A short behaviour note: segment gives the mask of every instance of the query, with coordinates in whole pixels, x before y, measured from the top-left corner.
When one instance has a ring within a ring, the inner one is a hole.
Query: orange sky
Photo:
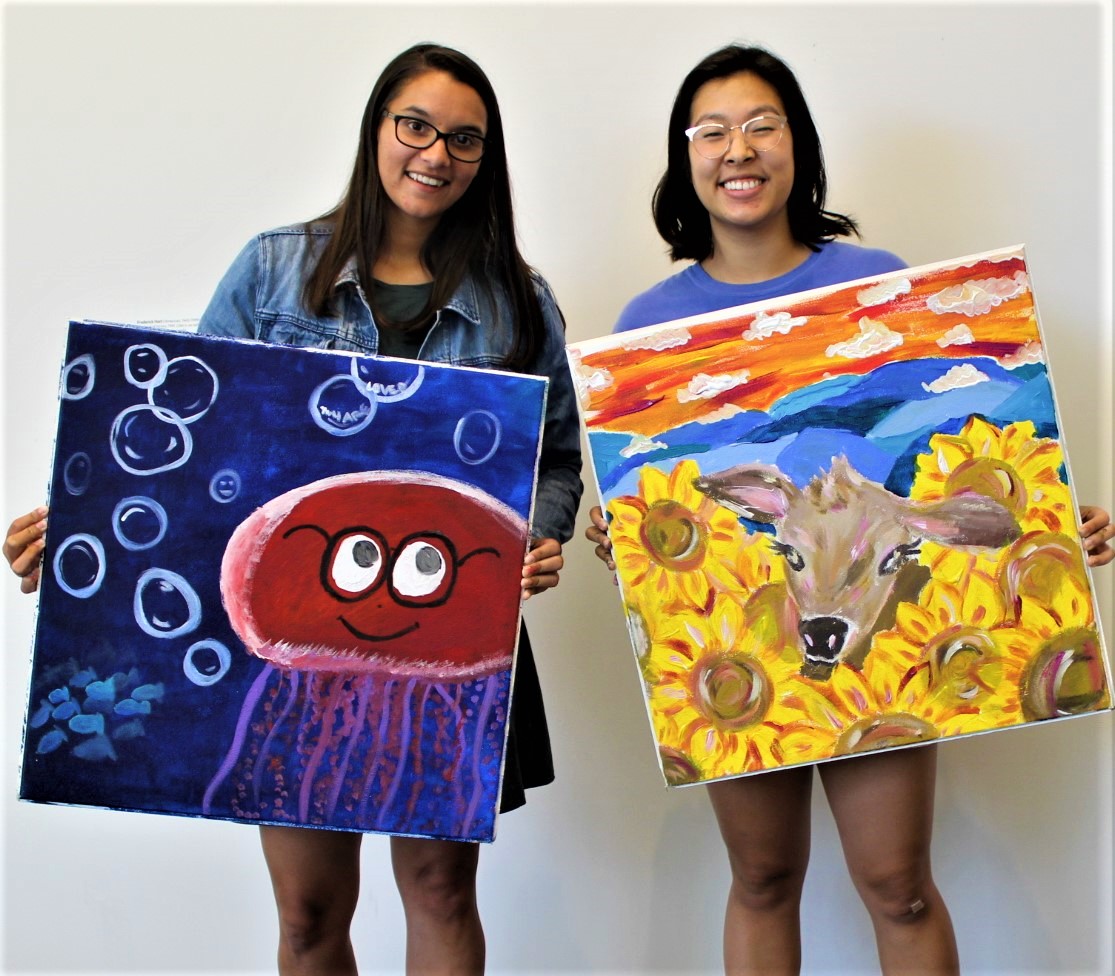
[[[885,363],[929,357],[968,359],[974,356],[990,356],[1008,366],[1013,362],[1038,360],[1041,344],[1022,250],[1013,250],[969,264],[930,270],[910,269],[876,279],[885,284],[909,282],[909,290],[878,304],[863,291],[870,283],[841,287],[804,299],[792,295],[778,303],[764,302],[741,315],[739,308],[704,318],[716,320],[683,327],[688,341],[659,351],[649,347],[649,339],[678,331],[678,327],[661,326],[569,346],[575,356],[582,354],[578,374],[588,430],[624,431],[648,436],[729,408],[767,410],[779,397],[828,377],[866,374]],[[743,334],[777,314],[806,321],[781,324],[790,331],[746,340]],[[982,301],[982,314],[963,314],[967,300]],[[953,344],[939,344],[951,330]],[[860,342],[859,352],[844,343]]]

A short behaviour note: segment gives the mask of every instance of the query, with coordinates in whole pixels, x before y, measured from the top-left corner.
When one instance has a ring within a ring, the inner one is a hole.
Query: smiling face
[[[719,159],[706,159],[690,145],[689,154],[691,178],[696,195],[710,215],[714,240],[720,235],[776,231],[790,236],[789,221],[786,207],[794,181],[793,134],[787,126],[777,146],[769,151],[758,153],[748,145],[739,129],[732,130],[729,150]],[[697,90],[691,105],[689,126],[715,121],[728,126],[737,126],[764,114],[786,115],[786,111],[775,89],[754,73],[742,72],[707,82]]]
[[[460,162],[449,155],[444,140],[439,139],[426,149],[416,149],[405,145],[396,138],[396,121],[385,116],[380,123],[377,152],[379,176],[389,202],[388,221],[412,221],[425,226],[427,234],[441,217],[464,195],[483,163]],[[392,114],[416,118],[428,122],[443,133],[456,132],[485,136],[487,131],[487,113],[480,95],[472,88],[443,71],[431,70],[418,75],[402,86],[386,104]]]
[[[261,507],[236,529],[226,548],[221,575],[221,594],[232,626],[251,653],[284,667],[310,671],[375,672],[433,680],[482,676],[509,666],[516,635],[521,574],[527,538],[526,522],[498,501],[470,486],[435,476],[395,471],[338,476],[290,491]]]

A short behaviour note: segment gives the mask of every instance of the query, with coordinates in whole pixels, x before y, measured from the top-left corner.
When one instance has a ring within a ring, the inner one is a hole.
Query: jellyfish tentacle
[[[478,712],[473,751],[472,773],[473,777],[473,791],[465,817],[461,825],[462,831],[467,832],[472,824],[483,793],[483,783],[481,775],[481,764],[483,740],[487,732],[488,718],[497,698],[499,682],[497,674],[480,680],[485,684],[483,698]]]
[[[366,776],[359,808],[359,819],[362,824],[367,816],[368,806],[382,759],[392,712],[392,699],[395,683],[394,679],[388,679],[384,686],[382,710],[376,736],[375,750]]]
[[[395,773],[387,790],[382,796],[382,801],[376,823],[377,830],[382,828],[399,790],[406,767],[406,759],[409,748],[411,731],[410,724],[410,702],[417,679],[412,677],[407,683],[403,701],[402,715],[400,724],[396,766]]]
[[[276,670],[272,665],[266,664],[251,686],[245,698],[235,729],[233,739],[225,758],[206,790],[202,802],[202,812],[207,815],[211,812],[213,798],[216,791],[234,767],[246,738],[251,715],[269,680]]]
[[[357,689],[358,704],[354,727],[349,733],[348,740],[329,798],[326,817],[332,821],[347,775],[352,756],[356,746],[361,737],[359,731],[363,729],[374,697],[375,681],[371,676],[364,675],[354,678]]]
[[[299,793],[299,820],[303,823],[309,822],[309,811],[318,770],[332,744],[336,713],[342,698],[345,683],[342,675],[333,675],[323,713],[317,742],[303,770]]]
[[[407,802],[406,817],[408,822],[412,822],[418,805],[420,795],[425,785],[424,778],[424,761],[423,732],[426,715],[426,707],[431,694],[431,685],[423,683],[419,705],[414,717],[413,725],[414,733],[412,737],[411,754],[413,761],[413,776],[414,782]]]
[[[301,673],[297,670],[280,671],[280,684],[276,691],[282,686],[283,678],[287,679],[289,689],[286,701],[278,715],[273,721],[272,726],[264,740],[252,771],[253,793],[257,809],[260,804],[263,777],[271,751],[272,744],[297,700],[300,684]]]

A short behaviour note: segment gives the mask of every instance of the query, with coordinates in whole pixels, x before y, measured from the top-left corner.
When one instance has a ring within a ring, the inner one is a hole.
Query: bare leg
[[[959,972],[958,954],[949,913],[932,879],[930,853],[936,766],[935,745],[872,755],[826,764],[819,771],[835,818],[851,877],[872,918],[883,973],[954,974]]]
[[[391,837],[391,850],[394,873],[402,900],[407,924],[406,971],[413,974],[482,974],[485,966],[485,942],[476,900],[476,874],[478,862],[478,844],[413,838]]]
[[[800,968],[800,899],[809,856],[810,804],[813,771],[811,767],[784,770],[710,784],[707,788],[728,852],[732,878],[725,920],[724,943],[725,972],[729,974],[796,974]]]
[[[278,965],[281,976],[356,976],[357,969],[349,932],[359,893],[359,855],[361,835],[346,832],[266,826],[260,828],[262,845],[270,874],[279,914],[280,937]]]

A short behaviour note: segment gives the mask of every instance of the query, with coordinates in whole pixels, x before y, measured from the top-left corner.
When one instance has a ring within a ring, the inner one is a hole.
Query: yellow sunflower
[[[917,457],[917,470],[909,497],[926,502],[975,492],[1000,502],[1013,514],[1023,533],[1042,531],[1061,533],[1071,532],[1075,524],[1071,495],[1059,472],[1064,458],[1057,440],[1037,437],[1033,422],[1023,420],[1001,429],[973,415],[958,435],[934,434],[930,440],[930,453]],[[926,541],[922,550],[922,560],[937,578],[957,582],[973,571],[995,574],[1000,554],[953,549]]]
[[[801,665],[790,634],[778,632],[777,622],[765,621],[767,605],[779,602],[761,592],[750,610],[725,594],[717,597],[709,614],[685,610],[674,615],[671,628],[656,634],[651,646],[648,691],[651,714],[660,746],[683,758],[705,779],[724,777],[782,765],[780,738],[785,728],[804,717],[797,703],[785,704]],[[758,623],[770,640],[758,641],[747,621]]]
[[[700,470],[692,460],[683,460],[668,476],[648,465],[642,469],[638,496],[621,496],[607,504],[611,519],[609,530],[617,569],[629,601],[636,605],[709,607],[713,593],[721,588],[734,550],[746,536],[735,515],[693,487]]]

